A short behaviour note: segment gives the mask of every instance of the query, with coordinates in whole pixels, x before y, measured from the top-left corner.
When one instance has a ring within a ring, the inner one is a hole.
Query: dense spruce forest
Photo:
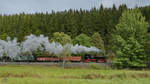
[[[24,13],[12,15],[0,15],[0,34],[3,36],[17,37],[19,41],[25,40],[24,39],[24,37],[31,34],[31,33],[36,35],[43,34],[51,38],[53,33],[56,32],[63,32],[66,34],[70,35],[73,40],[76,36],[77,36],[83,33],[89,36],[90,36],[95,32],[99,32],[103,39],[106,47],[110,47],[111,49],[112,41],[111,43],[112,37],[110,36],[114,33],[116,24],[118,23],[119,18],[124,10],[128,8],[127,7],[126,5],[121,5],[118,10],[114,5],[113,8],[104,8],[101,4],[100,8],[93,8],[90,10],[81,10],[83,9],[77,10],[73,10],[71,9],[67,11],[57,12],[52,11],[51,13],[44,13],[26,14]],[[146,13],[148,14],[144,16],[149,17],[149,11],[148,7],[144,7],[146,8],[142,8],[143,14],[147,14]],[[147,22],[150,18],[149,19],[147,17]]]
[[[66,11],[56,12],[52,11],[51,13],[43,13],[27,14],[23,13],[19,14],[7,15],[0,15],[0,38],[4,40],[5,40],[7,36],[10,36],[12,38],[17,37],[19,42],[23,41],[25,36],[32,34],[38,35],[42,34],[49,37],[49,38],[53,38],[53,34],[56,32],[63,32],[68,35],[71,36],[71,39],[77,39],[77,37],[86,35],[90,37],[94,38],[93,34],[99,33],[102,38],[104,45],[104,50],[108,56],[113,57],[113,51],[114,41],[113,37],[116,32],[116,26],[119,22],[119,18],[120,18],[124,10],[133,10],[126,7],[128,6],[124,5],[121,5],[117,8],[114,4],[112,8],[104,8],[102,4],[99,8],[93,8],[90,10],[81,10],[83,9],[77,10],[73,10],[71,9]],[[135,8],[139,9],[143,16],[145,17],[146,21],[146,22],[150,23],[150,6],[145,6],[147,7],[137,7]],[[150,39],[147,39],[146,43],[142,45],[146,45],[145,50],[146,51],[148,55],[150,53],[148,49],[150,49],[149,47],[150,43]],[[148,24],[147,38],[149,38],[149,36],[148,32],[150,32],[150,27]]]

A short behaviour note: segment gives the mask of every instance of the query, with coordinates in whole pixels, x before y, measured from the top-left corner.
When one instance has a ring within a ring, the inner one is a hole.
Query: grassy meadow
[[[103,69],[87,68],[65,68],[65,69],[60,67],[44,65],[1,65],[0,68],[0,84],[150,84],[150,71],[148,70],[137,71],[133,70],[112,70],[108,69],[104,70]]]

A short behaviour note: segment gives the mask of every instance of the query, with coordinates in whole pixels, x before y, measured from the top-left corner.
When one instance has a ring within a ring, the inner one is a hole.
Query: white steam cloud
[[[42,51],[46,51],[51,54],[60,55],[62,54],[67,47],[69,47],[70,54],[71,53],[76,54],[84,52],[86,53],[89,52],[98,52],[96,53],[103,52],[95,47],[88,47],[76,44],[77,45],[68,44],[64,45],[64,46],[59,43],[55,42],[50,43],[48,37],[44,37],[43,35],[38,36],[32,35],[28,36],[27,36],[25,41],[21,43],[18,43],[16,38],[12,40],[11,41],[9,37],[7,40],[8,41],[0,40],[0,57],[7,56],[13,59],[14,58],[18,57],[16,56],[20,56],[24,53],[28,53],[31,54],[32,57],[33,52],[38,50]]]

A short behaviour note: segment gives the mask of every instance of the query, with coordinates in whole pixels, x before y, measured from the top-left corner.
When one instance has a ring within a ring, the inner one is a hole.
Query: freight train
[[[45,57],[41,56],[35,58],[36,61],[41,62],[59,62],[63,60],[69,61],[72,62],[82,62],[87,63],[92,62],[103,63],[107,62],[106,56],[98,56],[94,55],[94,56],[89,54],[85,54],[87,55],[80,57],[82,56],[74,56],[66,58],[59,58],[55,56],[49,56]]]
[[[101,56],[92,55],[88,54],[83,55],[85,56],[75,56],[64,58],[60,58],[56,56],[32,56],[34,57],[29,56],[23,56],[23,58],[21,57],[20,58],[22,59],[13,59],[13,60],[8,57],[4,57],[0,58],[0,61],[7,62],[13,61],[16,62],[62,62],[63,60],[73,62],[82,62],[86,63],[93,62],[102,63],[106,63],[107,61],[107,57],[103,55]],[[25,59],[24,57],[26,57]]]

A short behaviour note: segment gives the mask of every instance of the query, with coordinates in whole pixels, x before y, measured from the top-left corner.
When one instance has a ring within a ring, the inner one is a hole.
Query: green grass
[[[39,65],[18,65],[9,65],[5,66],[0,66],[0,84],[150,84],[150,71],[145,71],[125,70],[100,70],[89,68],[84,68],[64,69],[59,67]]]

